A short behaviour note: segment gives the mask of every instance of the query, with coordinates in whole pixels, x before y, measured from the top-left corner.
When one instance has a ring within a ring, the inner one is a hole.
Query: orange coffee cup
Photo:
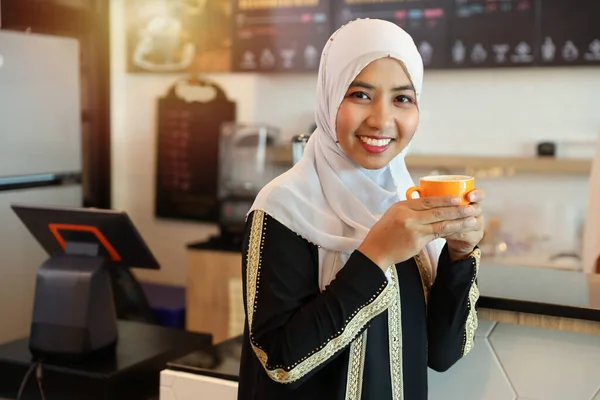
[[[461,205],[471,204],[467,197],[468,193],[474,190],[474,177],[465,175],[432,175],[420,178],[420,185],[409,188],[406,193],[406,199],[412,199],[412,195],[416,192],[418,193],[420,198],[438,196],[454,196],[463,198]]]

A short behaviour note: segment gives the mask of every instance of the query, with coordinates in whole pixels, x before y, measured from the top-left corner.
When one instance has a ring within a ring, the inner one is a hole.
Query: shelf
[[[468,171],[487,171],[492,174],[495,172],[501,175],[513,175],[517,173],[558,174],[575,174],[584,175],[590,173],[592,160],[586,159],[569,159],[533,157],[485,157],[463,156],[429,155],[411,155],[406,157],[406,163],[409,169],[430,169],[447,170],[453,172],[457,170]]]
[[[482,176],[510,176],[518,173],[586,175],[590,173],[592,160],[586,159],[573,159],[522,157],[490,157],[483,156],[477,157],[473,156],[421,155],[416,154],[405,157],[407,166],[411,170],[437,170],[441,172],[454,173],[460,172]],[[287,165],[292,165],[290,146],[282,146],[272,149],[272,160],[278,164]]]

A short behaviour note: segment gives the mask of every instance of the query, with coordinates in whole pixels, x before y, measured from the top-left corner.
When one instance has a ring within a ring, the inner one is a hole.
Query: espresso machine
[[[241,245],[243,235],[245,227],[245,217],[259,191],[270,181],[285,171],[288,167],[275,161],[273,150],[276,146],[280,133],[279,129],[268,125],[231,123],[222,124],[219,140],[219,176],[218,187],[219,209],[219,224],[222,240],[231,242],[233,246]]]

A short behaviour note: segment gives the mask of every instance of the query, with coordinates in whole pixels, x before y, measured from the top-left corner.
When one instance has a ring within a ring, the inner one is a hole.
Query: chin
[[[377,170],[383,168],[392,160],[387,157],[380,157],[374,156],[376,157],[366,157],[359,159],[357,163],[363,168],[370,170]]]

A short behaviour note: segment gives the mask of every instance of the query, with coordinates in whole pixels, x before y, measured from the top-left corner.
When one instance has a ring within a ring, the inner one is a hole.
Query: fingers
[[[475,245],[479,242],[480,236],[475,229],[472,231],[463,231],[450,234],[443,238],[449,241],[458,241]]]
[[[429,224],[449,220],[453,220],[472,216],[474,217],[478,217],[482,215],[482,207],[478,204],[474,204],[465,206],[444,207],[436,208],[415,213],[415,218],[422,224]]]
[[[459,196],[433,196],[431,197],[427,197],[416,199],[406,200],[407,205],[412,209],[416,211],[420,211],[443,207],[450,207],[459,205],[464,200]],[[485,191],[481,189],[474,189],[466,196],[471,203],[481,203],[485,198]]]
[[[462,200],[460,197],[450,196],[436,196],[432,197],[426,197],[418,199],[408,200],[406,202],[409,207],[410,208],[415,211],[420,211],[429,210],[442,207],[454,207],[460,204]]]
[[[478,203],[482,202],[485,198],[485,191],[481,189],[474,189],[473,191],[469,192],[468,197],[467,195],[468,199],[471,203]]]
[[[460,231],[444,236],[445,239],[450,240],[454,240],[466,242],[471,243],[474,247],[482,238],[485,224],[483,216],[477,218],[477,224],[472,227],[467,227]]]
[[[472,217],[443,221],[421,226],[425,234],[428,238],[426,239],[432,240],[449,236],[453,234],[460,233],[469,230],[476,230],[479,223],[478,218]]]

